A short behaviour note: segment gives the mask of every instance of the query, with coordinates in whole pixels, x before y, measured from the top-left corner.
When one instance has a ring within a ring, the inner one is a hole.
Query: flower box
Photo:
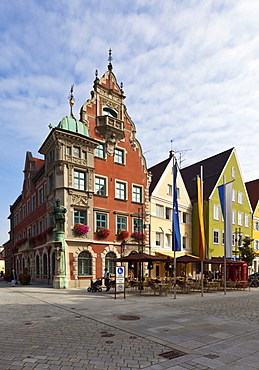
[[[80,235],[84,235],[88,233],[90,229],[91,228],[87,225],[81,224],[77,223],[79,224],[75,224],[73,229],[75,233],[75,234]]]
[[[103,239],[107,238],[110,234],[111,230],[106,228],[98,228],[95,233],[95,234],[98,240],[99,239]]]
[[[138,242],[141,242],[145,240],[145,234],[144,234],[141,232],[134,232],[131,234],[131,238],[132,238]]]
[[[129,235],[129,232],[126,230],[118,230],[117,235],[116,233],[116,237],[117,241],[122,241],[128,239]]]

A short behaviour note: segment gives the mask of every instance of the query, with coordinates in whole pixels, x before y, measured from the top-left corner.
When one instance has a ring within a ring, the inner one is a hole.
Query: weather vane
[[[73,118],[72,106],[73,107],[75,99],[74,98],[73,90],[74,86],[74,84],[72,84],[71,87],[68,98],[69,99],[69,103],[71,108],[70,114]]]

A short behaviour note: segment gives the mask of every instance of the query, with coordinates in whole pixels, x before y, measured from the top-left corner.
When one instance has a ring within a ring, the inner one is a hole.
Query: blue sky
[[[107,68],[108,49],[112,47],[113,59],[113,70],[117,77],[118,83],[123,82],[128,112],[137,127],[137,138],[141,143],[149,167],[166,158],[170,149],[185,153],[183,157],[185,166],[235,146],[245,182],[259,178],[259,165],[257,159],[259,136],[258,124],[259,116],[259,2],[255,0],[165,0],[161,1],[145,0],[120,1],[116,0],[54,0],[0,0],[0,107],[1,111],[0,170],[1,175],[0,196],[1,201],[0,216],[0,245],[8,240],[9,223],[7,219],[10,206],[21,193],[26,151],[31,151],[34,156],[41,158],[38,150],[49,131],[48,124],[57,125],[61,118],[69,114],[68,97],[70,86],[74,83],[75,104],[74,113],[79,117],[80,106],[90,97],[96,68],[102,76]]]

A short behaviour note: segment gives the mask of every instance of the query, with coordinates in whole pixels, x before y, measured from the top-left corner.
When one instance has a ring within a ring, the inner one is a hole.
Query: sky
[[[90,96],[97,68],[100,77],[107,71],[108,50],[112,48],[113,70],[119,84],[123,82],[127,110],[137,128],[137,138],[140,142],[149,167],[167,158],[172,148],[182,160],[182,167],[186,166],[231,148],[235,146],[244,181],[259,179],[259,165],[257,160],[259,137],[258,123],[259,117],[259,0],[253,0],[90,0],[0,0],[0,104],[1,124],[0,147],[0,223],[0,245],[8,240],[9,222],[8,218],[10,207],[21,193],[26,152],[30,151],[34,157],[42,158],[38,151],[49,132],[48,124],[56,126],[63,116],[69,115],[68,95],[71,85],[74,84],[75,105],[73,111],[78,119],[81,106]]]

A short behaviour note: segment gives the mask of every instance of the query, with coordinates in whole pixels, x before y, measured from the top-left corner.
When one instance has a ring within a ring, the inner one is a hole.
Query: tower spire
[[[112,50],[110,47],[109,51],[108,62],[109,60],[108,69],[110,71],[112,71],[113,67],[111,61],[112,63],[113,58],[112,57]]]

